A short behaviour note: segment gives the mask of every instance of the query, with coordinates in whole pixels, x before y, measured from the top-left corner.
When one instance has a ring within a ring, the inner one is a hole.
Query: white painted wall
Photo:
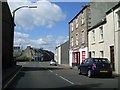
[[[107,57],[110,61],[110,46],[113,46],[114,44],[114,36],[113,23],[112,24],[113,20],[111,19],[112,15],[108,16],[107,17],[107,21],[109,19],[111,20],[106,22],[108,23],[102,25],[103,27],[103,41],[100,40],[100,32],[99,28],[100,26],[94,29],[95,31],[95,41],[93,45],[92,38],[92,31],[93,30],[89,31],[88,37],[89,41],[88,48],[89,46],[89,53],[91,51],[95,51],[95,57],[99,57],[97,58],[101,57],[100,52],[101,51],[105,52],[104,53],[104,57]]]
[[[115,12],[110,13],[114,15],[113,19],[114,17],[114,22],[116,22],[112,24],[114,24],[115,38],[115,51],[114,49],[115,53],[115,73],[120,74],[120,28],[118,28],[117,23],[118,20],[116,12],[118,12],[119,9],[120,11],[120,7],[118,8],[114,11]]]
[[[82,51],[83,51],[87,52],[84,54],[86,54],[85,58],[88,58],[88,47],[86,47],[82,49],[79,49],[80,53],[80,63],[82,63]]]
[[[114,46],[115,64],[115,73],[120,74],[120,27],[118,30],[117,25],[117,19],[118,21],[116,14],[117,11],[120,10],[120,6],[118,10],[117,8],[114,12],[112,12],[107,15],[106,16],[107,23],[103,25],[104,31],[104,41],[103,43],[99,43],[100,39],[99,41],[99,27],[98,27],[94,29],[95,31],[95,37],[96,35],[95,40],[95,44],[92,45],[92,29],[88,34],[88,38],[89,44],[88,42],[89,51],[95,51],[96,55],[95,53],[95,57],[100,57],[100,50],[103,50],[104,52],[104,56],[108,58],[110,61],[110,46]]]
[[[69,50],[69,66],[73,67],[72,66],[72,62],[73,58],[72,50]]]
[[[61,64],[61,47],[58,47],[58,64]]]

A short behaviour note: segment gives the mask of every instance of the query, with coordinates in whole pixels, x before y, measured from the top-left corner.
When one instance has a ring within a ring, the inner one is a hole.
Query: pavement
[[[76,66],[73,67],[68,65],[69,64],[63,64],[59,65],[61,66],[72,69],[77,70],[78,70],[78,67]],[[113,70],[113,77],[120,77],[120,74],[116,74]]]
[[[7,86],[12,80],[15,76],[16,74],[17,76],[17,74],[20,70],[22,67],[23,66],[17,65],[14,66],[7,69],[2,70],[2,89],[5,89]]]

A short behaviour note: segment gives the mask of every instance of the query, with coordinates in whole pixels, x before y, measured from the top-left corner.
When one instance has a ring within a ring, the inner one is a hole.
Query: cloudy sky
[[[9,8],[10,6],[11,14],[17,8],[23,6],[37,6],[37,8],[22,8],[16,11],[15,14],[15,25],[16,23],[14,34],[14,45],[21,45],[22,48],[26,48],[26,46],[30,45],[33,47],[39,48],[43,48],[54,52],[56,46],[57,46],[65,42],[69,39],[69,24],[68,24],[71,19],[82,9],[81,6],[85,5],[89,2],[51,2],[48,0],[8,0]]]

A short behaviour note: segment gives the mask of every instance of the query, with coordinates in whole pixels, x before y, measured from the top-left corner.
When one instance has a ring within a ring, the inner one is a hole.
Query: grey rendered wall
[[[65,43],[61,45],[61,64],[69,64],[69,41],[65,42]]]
[[[111,10],[111,6],[112,7],[118,2],[95,2],[93,3],[92,3],[90,7],[91,9],[91,27],[95,25],[101,21],[105,16],[105,12],[109,10],[110,8]]]

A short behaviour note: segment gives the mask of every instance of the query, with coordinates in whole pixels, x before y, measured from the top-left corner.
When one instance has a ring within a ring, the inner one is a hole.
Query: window
[[[73,36],[71,39],[71,44],[73,47]]]
[[[78,34],[76,32],[76,45],[78,45]]]
[[[92,33],[92,37],[94,43],[95,41],[95,31],[93,29]]]
[[[95,51],[92,51],[92,56],[94,59],[95,55]]]
[[[100,31],[100,40],[103,40],[103,26],[99,27]]]
[[[104,57],[104,52],[102,51],[100,51],[100,56],[101,58]]]
[[[81,24],[84,24],[84,13],[81,13]]]
[[[76,28],[78,28],[78,18],[76,18]]]
[[[118,23],[117,21],[118,25],[117,23],[119,29],[120,27],[120,9],[117,13]]]
[[[73,31],[73,23],[71,23],[71,31]]]
[[[82,39],[82,43],[86,42],[85,41],[85,37],[84,30],[83,28],[81,35]]]

